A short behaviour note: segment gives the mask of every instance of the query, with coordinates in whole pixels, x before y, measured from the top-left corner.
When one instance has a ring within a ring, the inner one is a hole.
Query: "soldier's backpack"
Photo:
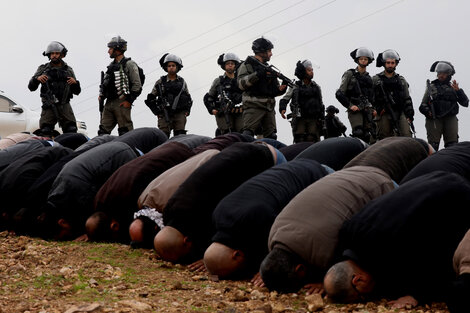
[[[145,80],[145,75],[142,68],[136,63],[138,70],[140,81],[141,82],[141,86],[143,87]],[[123,67],[125,67],[127,63],[127,61],[131,60],[131,58],[124,58],[122,62]]]

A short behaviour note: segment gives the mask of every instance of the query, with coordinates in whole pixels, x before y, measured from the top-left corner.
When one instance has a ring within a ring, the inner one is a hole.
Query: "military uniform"
[[[368,143],[374,140],[376,133],[375,126],[372,115],[373,108],[371,104],[374,96],[373,90],[372,79],[367,71],[361,74],[357,69],[349,69],[343,74],[340,87],[336,93],[336,98],[344,107],[348,109],[348,118],[350,122],[353,136],[358,137]],[[353,111],[349,108],[354,105],[359,107],[360,111]]]
[[[440,140],[442,135],[443,136],[445,148],[458,142],[458,122],[457,115],[459,111],[459,104],[467,108],[470,101],[462,89],[456,90],[453,89],[448,81],[441,82],[437,79],[430,83],[430,91],[427,87],[421,104],[419,110],[426,118],[425,126],[427,131],[427,141],[433,146],[435,150],[438,150]],[[429,117],[432,110],[435,116]]]
[[[104,96],[107,98],[101,117],[99,134],[110,134],[114,127],[118,124],[118,133],[121,135],[133,129],[133,123],[131,117],[131,107],[127,108],[120,104],[125,100],[132,104],[142,91],[142,86],[137,65],[134,61],[129,58],[122,58],[119,62],[113,61],[107,68],[104,83],[103,82]]]
[[[162,76],[155,84],[149,97],[159,97],[157,101],[160,105],[157,112],[158,120],[158,128],[164,132],[169,137],[172,129],[175,136],[181,134],[186,134],[185,125],[192,106],[192,100],[188,90],[187,85],[182,77],[177,76],[175,80],[168,80],[166,76]],[[162,89],[162,94],[158,91]]]
[[[70,100],[74,95],[78,95],[81,91],[80,82],[71,85],[67,84],[68,77],[76,78],[73,69],[64,62],[62,60],[60,66],[53,66],[50,62],[39,66],[37,70],[29,82],[28,87],[30,91],[36,91],[40,83],[37,78],[44,74],[48,76],[47,82],[40,87],[40,94],[43,105],[39,125],[42,130],[49,130],[52,132],[56,123],[59,122],[59,126],[62,128],[63,132],[76,132],[77,130],[75,117],[72,108],[70,104]]]
[[[338,137],[345,133],[347,129],[347,127],[341,122],[337,116],[333,115],[326,115],[325,118],[325,124],[326,130],[325,139],[334,137]]]
[[[396,127],[400,136],[412,137],[410,126],[408,123],[407,118],[413,120],[414,115],[414,111],[411,98],[409,94],[408,84],[404,77],[396,73],[390,78],[386,77],[384,71],[373,77],[374,93],[374,106],[377,112],[377,115],[375,119],[377,127],[377,138],[378,140],[397,135],[394,131],[395,126],[393,122],[394,117],[397,123]],[[393,112],[389,112],[387,108],[387,101],[385,96],[389,97],[388,101]],[[383,93],[381,86],[383,86]]]
[[[294,88],[289,88],[287,92],[281,100],[279,110],[281,112],[286,110],[287,104],[291,101],[290,107],[292,114],[292,130],[295,143],[306,141],[316,142],[320,140],[321,132],[324,120],[325,108],[322,99],[322,95],[320,86],[315,81],[311,80],[309,84],[299,80],[295,84]]]
[[[228,133],[229,131],[236,132],[242,132],[243,126],[243,119],[242,115],[243,109],[241,105],[242,97],[242,92],[238,87],[236,78],[230,78],[225,74],[218,77],[214,80],[208,93],[204,99],[204,103],[210,115],[214,109],[218,111],[217,115],[215,117],[219,132],[222,134]],[[227,103],[227,100],[223,100],[224,92],[230,103]],[[223,107],[227,105],[228,108]],[[224,106],[222,104],[224,101]]]
[[[280,85],[276,77],[262,74],[267,72],[249,56],[240,66],[237,72],[237,80],[239,88],[243,91],[242,97],[243,109],[243,129],[254,135],[260,125],[263,131],[262,136],[275,139],[277,130],[276,127],[275,113],[274,109],[275,105],[275,97],[285,93],[279,89]]]

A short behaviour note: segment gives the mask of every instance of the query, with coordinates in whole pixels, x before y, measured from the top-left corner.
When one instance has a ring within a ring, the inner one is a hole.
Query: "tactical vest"
[[[252,86],[247,92],[251,96],[253,96],[261,98],[265,97],[272,98],[276,97],[279,93],[279,85],[276,77],[266,77],[259,79],[257,83]],[[253,68],[253,72],[257,71],[258,68],[264,71],[259,64],[249,58],[244,62]]]
[[[293,92],[293,98],[292,105],[294,106],[298,105],[302,117],[311,118],[319,117],[323,116],[324,112],[322,102],[320,96],[321,96],[320,89],[317,84],[312,81],[310,85],[305,85],[300,81],[296,81],[296,87]]]
[[[236,78],[230,78],[224,75],[220,75],[222,76],[219,76],[219,83],[217,87],[217,92],[219,92],[219,86],[221,86],[223,91],[225,91],[227,97],[231,100],[233,104],[237,104],[241,102],[241,98],[242,96],[241,91],[238,87]]]
[[[46,67],[43,73],[48,76],[47,84],[43,84],[41,87],[41,94],[47,94],[47,89],[48,87],[55,96],[59,102],[58,104],[63,104],[68,102],[72,97],[69,86],[67,82],[68,77],[72,75],[68,72],[68,64],[60,67],[52,67],[49,62]]]
[[[120,71],[121,67],[121,62],[117,63],[113,61],[111,64],[107,66],[107,70],[105,74],[106,74],[104,79],[103,86],[104,96],[110,100],[118,98],[118,91],[116,87],[116,83],[115,72],[116,72]]]
[[[362,75],[354,69],[350,69],[352,76],[348,84],[346,92],[346,98],[350,99],[351,103],[355,105],[359,104],[359,99],[361,95],[368,97],[371,93],[373,87],[373,83],[372,79],[369,74]],[[359,86],[357,85],[359,81]]]
[[[184,78],[178,76],[176,80],[168,80],[166,75],[160,78],[160,82],[162,89],[163,95],[160,95],[165,98],[172,107],[175,99],[178,95],[183,87]],[[192,101],[190,95],[184,90],[181,94],[175,109],[175,112],[187,110],[191,108]]]
[[[382,74],[378,74],[378,76],[381,80],[383,84],[383,88],[386,94],[391,96],[395,104],[390,103],[392,110],[398,112],[402,112],[404,108],[405,102],[405,90],[402,82],[399,75],[395,74],[393,77],[389,78]],[[380,89],[376,94],[376,102],[385,106],[387,100],[384,97],[384,96]]]
[[[433,99],[434,110],[437,118],[452,115],[457,115],[459,110],[458,103],[458,98],[456,93],[454,89],[450,86],[448,82],[442,83],[437,79],[431,82],[431,95]]]

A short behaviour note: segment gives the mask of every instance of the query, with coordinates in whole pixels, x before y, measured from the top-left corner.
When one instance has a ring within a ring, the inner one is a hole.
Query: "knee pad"
[[[118,135],[120,136],[128,132],[130,130],[126,127],[121,127],[119,128],[118,129]]]
[[[98,131],[98,136],[110,134],[110,132],[108,132],[100,123]]]

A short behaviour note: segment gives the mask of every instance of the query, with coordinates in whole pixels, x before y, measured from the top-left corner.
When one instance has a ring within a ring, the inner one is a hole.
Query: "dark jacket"
[[[467,108],[470,101],[461,87],[457,92],[450,86],[450,81],[442,82],[437,79],[430,83],[431,90],[427,88],[423,97],[422,102],[419,108],[420,112],[427,117],[429,117],[429,113],[432,112],[431,107],[432,105],[435,115],[433,118],[439,118],[447,116],[457,115],[459,111],[459,104]]]

